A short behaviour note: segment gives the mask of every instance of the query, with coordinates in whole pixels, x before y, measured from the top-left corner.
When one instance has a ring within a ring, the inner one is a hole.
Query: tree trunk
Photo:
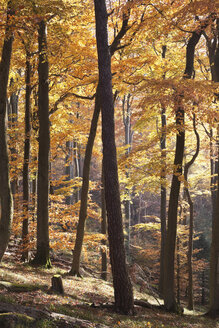
[[[11,230],[11,226],[13,214],[13,203],[10,186],[9,175],[9,164],[7,146],[6,134],[5,121],[6,113],[7,95],[7,91],[9,72],[11,59],[13,38],[13,33],[12,28],[10,25],[10,18],[16,14],[11,7],[11,1],[9,1],[7,11],[7,19],[6,24],[5,37],[3,45],[2,54],[0,65],[0,204],[1,208],[0,229],[0,261],[1,261],[8,244],[10,236]]]
[[[189,280],[188,287],[188,308],[189,310],[193,310],[194,306],[193,301],[193,276],[192,261],[193,245],[193,241],[194,219],[194,208],[193,203],[188,187],[188,175],[189,169],[194,163],[199,153],[200,145],[200,138],[198,133],[196,129],[195,114],[193,114],[193,126],[196,137],[197,143],[196,150],[192,158],[185,166],[184,173],[184,177],[186,182],[185,189],[185,194],[187,198],[190,210],[190,215],[189,232],[188,253],[188,282]]]
[[[170,194],[168,214],[168,222],[167,235],[165,247],[165,261],[164,265],[165,269],[164,276],[164,304],[165,308],[169,311],[177,311],[178,309],[176,305],[174,291],[174,270],[175,248],[176,240],[177,220],[177,216],[178,200],[180,188],[180,181],[177,177],[182,175],[182,166],[184,150],[185,133],[184,130],[184,110],[182,107],[182,100],[180,99],[183,96],[179,94],[178,99],[179,103],[176,112],[176,124],[178,132],[177,137],[175,155],[174,165],[176,170],[173,176]],[[195,48],[200,39],[203,31],[208,25],[212,20],[211,16],[210,16],[201,24],[200,28],[193,32],[191,37],[188,42],[186,52],[186,66],[183,78],[186,79],[191,79],[194,72],[194,60]]]
[[[87,203],[89,184],[89,178],[90,166],[94,141],[96,135],[96,131],[97,127],[100,110],[100,105],[99,86],[97,86],[96,93],[95,101],[95,105],[90,131],[86,148],[84,161],[83,168],[83,174],[81,194],[81,200],[79,218],[76,235],[76,239],[73,254],[73,261],[71,271],[68,273],[75,275],[80,275],[79,269],[80,265],[80,259],[82,248],[84,236],[85,223],[87,216]],[[111,57],[115,53],[120,42],[123,37],[126,33],[128,29],[128,25],[129,15],[123,15],[123,23],[120,30],[116,36],[110,47],[110,51]]]
[[[126,265],[122,219],[118,175],[115,140],[114,121],[114,109],[112,89],[111,59],[108,44],[108,40],[107,23],[108,17],[106,8],[106,4],[104,0],[94,0],[95,8],[96,31],[96,35],[98,59],[100,97],[102,113],[102,130],[103,152],[103,160],[105,187],[105,195],[108,223],[108,229],[110,257],[113,279],[115,302],[115,311],[127,314],[133,314],[134,310],[133,292],[131,282],[128,273]]]
[[[13,92],[10,97],[10,99],[8,105],[8,126],[14,131],[16,130],[18,117],[18,102],[19,98],[17,93]],[[17,210],[18,196],[17,194],[18,190],[18,179],[16,174],[11,180],[11,191],[13,196],[14,204],[14,208],[16,208]],[[17,134],[16,132],[13,138],[11,138],[11,142],[12,146],[9,148],[10,160],[12,162],[17,160]],[[13,87],[14,82],[13,77],[10,82],[10,86]],[[15,175],[15,171],[16,169],[14,167],[14,175]],[[14,166],[13,163],[12,166]]]
[[[215,315],[219,315],[219,237],[218,239],[219,233],[219,164],[218,166],[218,170],[217,193],[215,215],[213,218],[212,229],[212,242],[211,247],[210,270],[210,305],[209,314],[213,316]],[[214,57],[214,63],[213,67],[214,71],[214,82],[219,83],[219,19],[217,19],[217,46]],[[217,136],[219,136],[219,126],[218,124],[217,132]],[[218,153],[217,155],[219,159],[219,145],[217,148]],[[219,101],[219,95],[217,95],[216,101]]]
[[[177,218],[177,214],[178,202],[180,187],[180,182],[179,178],[182,174],[182,166],[184,150],[184,142],[185,138],[184,125],[184,110],[179,106],[176,112],[176,125],[178,129],[175,154],[174,167],[176,168],[173,176],[170,194],[168,216],[168,224],[166,240],[165,246],[164,279],[164,302],[165,308],[169,311],[176,311],[177,309],[175,300],[174,289],[174,269],[175,247],[176,240]]]
[[[24,215],[22,230],[22,261],[29,261],[28,254],[28,242],[29,244],[28,235],[28,228],[29,206],[29,172],[30,150],[30,143],[31,127],[30,123],[31,105],[31,73],[30,54],[28,50],[26,52],[26,74],[25,81],[26,85],[25,104],[25,131],[24,152],[23,175],[23,217]]]
[[[132,139],[131,126],[131,103],[130,105],[131,94],[129,93],[128,95],[123,97],[123,122],[125,129],[125,146],[127,146],[126,152],[126,156],[130,155]],[[131,216],[131,206],[130,195],[130,191],[127,187],[126,190],[126,194],[128,199],[124,200],[125,216],[126,238],[125,239],[126,252],[128,261],[130,261],[130,236]],[[126,177],[128,180],[129,175],[128,170],[126,173]]]
[[[76,141],[74,141],[73,144],[74,159],[75,169],[75,177],[79,178],[80,176],[80,168],[79,170],[80,166],[79,160],[78,147],[78,142]],[[75,196],[75,202],[77,203],[79,201],[80,197],[80,188],[78,187],[76,187],[74,192]]]
[[[79,219],[77,227],[76,239],[73,254],[73,260],[71,269],[70,274],[80,276],[79,267],[80,269],[80,259],[82,248],[83,243],[84,235],[85,222],[87,217],[87,203],[89,186],[89,182],[90,164],[91,160],[92,152],[98,121],[100,110],[99,87],[97,87],[96,94],[94,111],[89,134],[88,141],[86,146],[84,162],[83,171],[83,176],[81,194],[81,203],[80,208]]]
[[[39,81],[38,102],[39,120],[39,142],[38,165],[37,194],[37,252],[33,261],[33,264],[38,265],[45,265],[50,266],[49,251],[49,226],[48,222],[49,220],[48,209],[49,187],[49,161],[50,139],[49,104],[49,87],[48,72],[49,68],[47,56],[47,48],[46,25],[45,21],[43,19],[39,24],[38,32],[39,54],[39,63],[38,67]]]
[[[160,145],[161,151],[161,162],[162,166],[161,175],[161,204],[160,211],[161,231],[161,241],[160,262],[160,270],[159,287],[159,291],[161,295],[163,295],[164,283],[164,253],[166,234],[166,110],[165,106],[162,106],[161,117],[161,128],[162,126],[161,135]],[[162,51],[162,56],[163,60],[165,58],[166,50],[166,46],[163,46]],[[165,78],[165,76],[162,77]]]
[[[67,177],[66,180],[69,181],[73,179],[74,177],[74,168],[72,158],[73,157],[72,150],[72,141],[67,141],[66,144],[66,153],[67,151],[66,160],[66,171],[65,173]],[[65,200],[67,205],[72,205],[73,203],[73,195],[71,194],[67,196]]]

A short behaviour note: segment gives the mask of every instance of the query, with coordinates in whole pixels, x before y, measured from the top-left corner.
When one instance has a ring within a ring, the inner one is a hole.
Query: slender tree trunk
[[[0,205],[1,209],[0,226],[0,261],[1,261],[8,244],[10,236],[11,230],[11,226],[13,215],[13,203],[10,186],[9,175],[9,164],[7,146],[6,133],[5,120],[6,114],[7,94],[7,90],[11,57],[12,52],[13,34],[12,28],[10,25],[10,20],[15,14],[11,7],[11,1],[9,1],[7,11],[7,19],[6,24],[5,37],[3,45],[2,54],[0,65]]]
[[[74,156],[75,172],[75,177],[79,178],[80,176],[80,165],[79,161],[78,146],[78,142],[74,141],[73,144]],[[79,201],[80,197],[80,189],[81,188],[77,187],[75,189],[75,202],[77,203]]]
[[[99,77],[100,95],[102,114],[102,130],[103,152],[103,160],[105,187],[105,194],[108,223],[108,230],[110,257],[113,279],[115,302],[115,311],[127,314],[133,314],[134,310],[134,304],[132,287],[126,264],[123,230],[121,207],[120,199],[117,164],[115,139],[114,122],[114,109],[112,89],[111,59],[108,44],[108,40],[107,23],[108,17],[106,8],[106,4],[104,0],[94,0],[95,8],[96,34],[98,61]]]
[[[164,105],[162,106],[161,117],[161,127],[162,127],[160,144],[161,152],[161,162],[162,166],[161,175],[161,206],[160,210],[161,230],[161,241],[160,262],[160,270],[159,287],[159,291],[161,295],[163,295],[164,283],[164,253],[166,234],[166,109]],[[162,46],[162,56],[163,60],[165,58],[166,50],[166,46]],[[165,76],[162,77],[165,78]]]
[[[200,138],[198,133],[196,129],[195,114],[193,116],[193,126],[196,137],[197,143],[196,150],[192,158],[185,166],[184,173],[184,177],[186,182],[185,189],[185,194],[187,198],[190,210],[189,234],[188,251],[188,304],[188,308],[189,310],[193,310],[194,306],[193,301],[193,274],[192,261],[193,245],[193,241],[194,219],[194,208],[192,199],[189,191],[188,184],[188,173],[190,168],[194,163],[199,153],[200,145]]]
[[[29,52],[27,49],[26,58],[26,74],[25,81],[26,85],[25,104],[25,131],[24,152],[23,175],[23,214],[24,216],[22,230],[22,261],[29,261],[28,254],[29,254],[28,249],[28,242],[29,244],[28,235],[28,229],[29,207],[29,173],[30,151],[30,143],[31,127],[30,123],[31,107],[31,65],[30,61],[31,57]]]
[[[18,103],[19,97],[17,92],[13,92],[10,97],[10,99],[8,105],[8,125],[11,129],[15,131],[17,126],[18,114]],[[14,176],[11,180],[11,191],[13,196],[14,204],[14,208],[17,208],[18,198],[17,191],[18,193],[18,180],[17,176]],[[10,160],[12,162],[17,160],[17,132],[12,139],[11,137],[11,142],[12,146],[9,148]],[[10,82],[10,86],[13,87],[14,82],[13,77]]]
[[[73,179],[74,177],[74,170],[72,158],[73,156],[72,151],[72,141],[67,141],[66,144],[66,153],[67,151],[66,160],[66,176],[67,176],[66,180],[69,181]],[[72,205],[73,203],[73,196],[71,193],[70,195],[66,196],[66,200],[65,200],[67,205]]]
[[[165,308],[169,311],[178,311],[175,299],[174,288],[174,270],[175,248],[176,241],[177,219],[177,214],[178,202],[180,187],[180,181],[177,177],[182,175],[182,166],[184,150],[185,135],[184,128],[184,110],[182,106],[182,101],[180,98],[182,98],[182,95],[178,95],[178,100],[179,103],[176,110],[176,124],[178,132],[177,136],[176,145],[174,165],[176,169],[173,176],[170,194],[168,214],[168,220],[167,235],[165,247],[164,280],[164,304]],[[188,42],[186,52],[186,66],[184,74],[184,79],[191,79],[194,71],[194,60],[195,48],[200,39],[202,32],[208,25],[211,21],[211,18],[208,18],[201,26],[201,28],[194,32]]]
[[[81,194],[81,203],[80,208],[79,219],[77,227],[76,239],[73,254],[73,260],[71,269],[70,274],[80,276],[79,267],[80,269],[80,258],[82,250],[84,235],[85,222],[87,217],[87,205],[89,185],[90,161],[91,163],[92,152],[98,121],[100,110],[99,87],[97,87],[96,94],[94,111],[89,135],[88,140],[86,147],[85,154],[83,170],[83,176]]]
[[[219,237],[218,239],[219,233],[219,164],[218,167],[218,174],[216,203],[215,216],[213,217],[212,230],[211,258],[210,259],[210,305],[209,314],[213,316],[215,315],[219,315]],[[213,67],[214,73],[214,82],[219,82],[219,19],[217,19],[217,46],[214,57],[214,63]],[[217,136],[219,136],[219,123],[218,125],[217,132]],[[218,159],[219,157],[219,147],[217,142],[218,147],[217,152]],[[219,101],[219,95],[217,95],[216,101]]]
[[[128,97],[124,96],[123,101],[123,121],[125,129],[125,146],[129,146],[128,147],[126,151],[126,156],[130,155],[132,139],[131,126],[131,103],[130,105],[131,93],[126,96]],[[125,240],[126,252],[128,261],[130,261],[130,236],[131,216],[131,208],[130,191],[127,187],[126,190],[127,199],[124,201],[125,215],[126,237]],[[129,175],[128,170],[126,173],[126,177],[128,180]]]
[[[103,166],[103,162],[102,164],[102,174],[101,179],[102,183],[101,194],[101,232],[106,238],[107,230],[107,217],[106,208],[104,184],[104,179]],[[106,243],[106,239],[103,239],[101,243],[102,243],[103,248],[101,251],[101,277],[103,280],[107,280],[107,256]]]
[[[217,171],[218,163],[217,154],[216,156],[216,160],[215,157],[213,147],[213,130],[211,127],[210,132],[210,167],[211,173],[210,188],[211,192],[212,210],[212,221],[215,216],[216,208],[217,189]]]
[[[176,239],[177,219],[177,214],[178,202],[180,187],[180,181],[178,177],[182,175],[182,166],[184,150],[185,133],[184,130],[184,110],[179,106],[176,112],[176,125],[178,129],[175,154],[174,167],[176,168],[173,176],[170,194],[168,216],[168,224],[166,241],[165,246],[165,251],[164,274],[164,300],[165,308],[169,311],[177,311],[174,292],[174,270],[175,248]]]
[[[50,139],[49,104],[49,85],[48,74],[49,68],[47,56],[47,48],[46,25],[45,21],[43,19],[39,24],[38,34],[39,52],[39,64],[38,68],[39,80],[38,108],[39,112],[39,142],[38,165],[37,195],[37,252],[33,261],[33,264],[38,265],[45,265],[50,266],[49,251],[49,216],[48,211],[49,189],[49,161]]]

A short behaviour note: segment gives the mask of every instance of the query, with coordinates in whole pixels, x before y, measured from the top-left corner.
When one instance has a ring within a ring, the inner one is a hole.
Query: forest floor
[[[65,275],[70,269],[70,258],[68,260],[55,256],[52,269],[36,268],[26,264],[22,264],[16,254],[8,250],[0,266],[0,328],[23,327],[54,328],[57,327],[63,328],[67,327],[100,328],[112,327],[129,328],[167,328],[174,327],[185,328],[189,327],[202,328],[219,328],[219,320],[213,320],[204,316],[199,312],[191,312],[185,311],[185,314],[179,315],[168,313],[161,309],[153,307],[149,308],[139,306],[135,306],[136,316],[126,316],[113,312],[112,308],[104,308],[100,305],[113,302],[113,290],[112,283],[101,280],[97,276],[92,270],[82,270],[83,278],[69,276]],[[56,274],[62,275],[64,290],[64,295],[59,295],[49,292],[51,285],[51,278]],[[139,299],[155,304],[157,301],[154,297],[147,294],[138,292],[135,287],[135,299]]]

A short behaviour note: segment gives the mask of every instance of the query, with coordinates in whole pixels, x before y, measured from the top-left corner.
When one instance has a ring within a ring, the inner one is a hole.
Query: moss
[[[33,327],[33,325],[35,321],[35,319],[26,315],[18,313],[12,313],[8,312],[10,313],[1,313],[0,316],[0,327],[3,328],[18,328]]]
[[[33,291],[39,289],[39,288],[40,287],[29,284],[23,284],[13,283],[5,281],[0,281],[0,287],[6,288],[8,290],[12,292],[28,292]]]

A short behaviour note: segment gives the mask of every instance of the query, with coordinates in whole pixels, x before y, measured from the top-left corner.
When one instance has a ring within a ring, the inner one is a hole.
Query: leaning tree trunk
[[[11,17],[15,14],[11,7],[11,0],[8,3],[8,8],[6,26],[5,37],[3,45],[2,54],[0,65],[0,205],[1,209],[0,226],[0,261],[1,261],[8,244],[10,236],[11,230],[11,226],[13,214],[13,204],[11,192],[10,188],[9,175],[9,166],[7,146],[5,122],[6,112],[7,95],[7,91],[9,72],[11,59],[13,38],[13,33],[12,28],[10,25],[10,21]]]
[[[49,216],[48,212],[49,184],[49,161],[50,139],[49,104],[49,81],[48,74],[49,68],[47,54],[46,22],[43,19],[39,24],[38,33],[39,55],[39,61],[38,70],[39,80],[38,101],[39,123],[39,141],[38,164],[37,194],[37,251],[32,264],[39,265],[45,265],[50,266],[49,251]]]
[[[120,197],[119,188],[118,173],[116,152],[114,124],[114,109],[112,89],[111,59],[108,44],[108,40],[107,23],[108,17],[106,8],[106,4],[104,0],[94,0],[95,8],[96,34],[98,61],[99,76],[100,98],[102,114],[102,130],[103,152],[103,160],[105,187],[105,195],[108,223],[108,229],[110,256],[113,280],[115,303],[115,311],[127,314],[133,314],[134,310],[133,292],[131,282],[127,271],[126,262],[122,218]]]
[[[176,168],[173,176],[169,200],[168,219],[167,234],[165,248],[164,278],[164,305],[167,310],[176,312],[178,309],[175,299],[174,286],[174,271],[175,249],[176,241],[177,219],[178,200],[179,196],[180,186],[180,182],[179,178],[182,174],[182,166],[184,150],[185,133],[184,130],[184,110],[181,103],[182,103],[182,95],[178,95],[178,99],[179,103],[176,110],[176,125],[178,133],[177,135],[175,155],[174,166]],[[186,54],[186,66],[183,78],[186,79],[191,79],[194,71],[194,60],[195,48],[200,39],[203,31],[213,19],[210,16],[201,26],[198,30],[193,32],[191,37],[187,45]]]
[[[28,254],[29,254],[28,249],[28,227],[29,205],[29,172],[30,150],[30,142],[31,126],[30,122],[31,90],[31,65],[30,60],[31,56],[28,50],[26,52],[26,74],[25,81],[26,85],[25,104],[25,131],[24,152],[23,175],[23,214],[24,216],[22,228],[22,261],[29,261]]]
[[[77,227],[76,238],[75,244],[73,252],[73,258],[72,267],[69,273],[73,275],[77,275],[80,276],[80,259],[81,255],[84,236],[85,223],[87,216],[87,204],[89,185],[89,178],[90,166],[92,154],[93,146],[96,134],[97,127],[100,110],[99,87],[97,85],[95,101],[95,106],[92,120],[89,135],[85,153],[83,168],[83,172],[81,194],[81,199],[80,208],[79,219]],[[128,25],[129,15],[123,15],[123,23],[120,30],[114,39],[110,47],[110,51],[111,57],[115,53],[119,45],[121,40],[126,33],[128,29]]]
[[[88,140],[86,147],[84,160],[83,173],[83,177],[81,193],[81,202],[79,216],[79,222],[78,220],[76,239],[73,254],[73,260],[71,269],[70,274],[80,276],[79,267],[80,269],[80,259],[81,255],[84,236],[85,223],[87,216],[87,205],[89,185],[89,181],[90,165],[94,140],[95,139],[97,126],[100,110],[99,87],[97,87],[95,102],[95,106],[89,135]]]

